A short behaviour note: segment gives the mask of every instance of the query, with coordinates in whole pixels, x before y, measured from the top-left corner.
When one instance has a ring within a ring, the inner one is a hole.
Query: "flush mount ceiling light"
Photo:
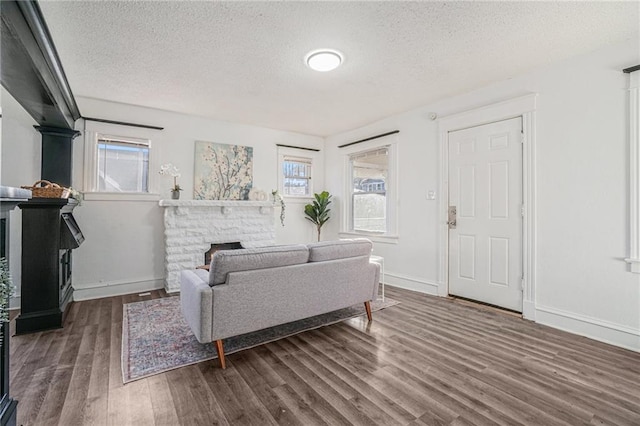
[[[306,62],[309,67],[315,71],[324,72],[330,71],[335,69],[342,63],[343,57],[341,53],[335,50],[329,49],[320,49],[310,52],[306,57]]]

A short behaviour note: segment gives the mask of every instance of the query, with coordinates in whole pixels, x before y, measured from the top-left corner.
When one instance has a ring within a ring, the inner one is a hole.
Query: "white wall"
[[[326,165],[343,164],[343,155],[337,145],[392,130],[399,129],[400,183],[400,224],[398,244],[375,243],[374,252],[385,257],[385,265],[389,283],[435,294],[439,280],[438,260],[442,253],[438,241],[438,211],[447,207],[426,199],[427,191],[440,189],[439,175],[438,122],[429,120],[428,113],[434,111],[441,117],[530,93],[538,93],[536,140],[537,243],[536,292],[536,321],[640,351],[640,275],[632,274],[624,261],[629,249],[628,192],[627,77],[621,69],[640,63],[639,42],[634,40],[542,68],[525,75],[382,120],[362,128],[328,138],[326,142]],[[326,184],[339,202],[343,197],[342,173],[327,173]],[[329,228],[337,236],[339,220],[334,220]]]
[[[155,199],[147,201],[118,201],[86,200],[73,212],[87,240],[74,253],[74,273],[73,280],[76,300],[142,291],[164,287],[164,261],[163,210]],[[193,199],[193,186],[194,145],[197,140],[254,146],[254,185],[270,193],[277,186],[277,143],[323,149],[322,138],[239,124],[235,124],[163,111],[78,97],[77,101],[84,116],[160,126],[165,129],[155,133],[152,142],[160,164],[171,162],[182,170],[179,182],[184,189],[181,199]],[[2,168],[3,184],[17,186],[30,184],[40,176],[40,139],[31,122],[20,113],[20,108],[3,102],[3,113],[8,106],[3,127],[7,130],[3,146]],[[279,227],[276,236],[279,243],[313,241],[313,236],[300,208],[288,205],[285,226]],[[74,142],[74,172],[72,186],[83,191],[84,136],[80,136]],[[169,198],[172,180],[158,175],[160,198]],[[84,123],[81,119],[76,128],[83,131]],[[15,126],[7,122],[17,116]],[[278,224],[279,209],[275,209],[276,220]],[[315,177],[322,180],[322,172]]]
[[[25,185],[30,185],[40,178],[41,149],[40,140],[40,135],[33,127],[37,124],[15,99],[2,87],[1,91],[2,111],[2,141],[1,160],[2,164],[1,173],[1,179],[2,185],[19,187]]]
[[[77,299],[163,287],[164,283],[164,251],[162,210],[155,201],[85,201],[81,207],[76,209],[76,217],[86,237],[86,241],[75,253],[74,285]],[[164,127],[152,142],[159,157],[159,164],[170,162],[180,168],[182,175],[178,181],[184,189],[180,199],[193,199],[193,180],[194,148],[195,140],[244,145],[254,147],[254,186],[270,193],[277,185],[277,143],[323,149],[323,142],[321,138],[247,125],[236,124],[146,108],[131,106],[84,98],[77,98],[79,106],[84,116],[153,125]],[[278,243],[311,241],[301,210],[289,206],[286,212],[285,227],[278,227],[276,236]],[[160,196],[167,199],[172,182],[170,178],[159,177]],[[74,186],[82,187],[82,168],[79,163],[75,168]],[[74,153],[76,164],[83,158],[82,141],[78,142]],[[279,216],[279,208],[273,213]]]
[[[40,176],[40,163],[41,159],[40,144],[40,134],[32,127],[37,124],[22,107],[3,87],[0,93],[2,104],[2,144],[0,152],[1,171],[0,183],[5,186],[19,187],[25,185],[32,185]],[[21,249],[21,212],[18,207],[10,212],[9,223],[10,228],[9,265],[13,284],[17,287],[16,295],[11,301],[11,308],[20,307],[21,263],[20,253]]]

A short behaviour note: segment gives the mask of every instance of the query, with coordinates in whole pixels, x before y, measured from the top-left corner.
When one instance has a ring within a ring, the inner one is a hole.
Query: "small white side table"
[[[375,263],[379,265],[380,265],[380,279],[382,286],[382,301],[385,301],[385,281],[384,262],[384,258],[381,256],[371,255],[370,258],[370,263]]]

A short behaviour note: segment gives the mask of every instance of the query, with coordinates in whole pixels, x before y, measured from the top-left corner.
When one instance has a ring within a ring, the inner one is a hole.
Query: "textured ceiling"
[[[459,93],[520,74],[534,67],[596,49],[607,44],[639,36],[640,7],[638,2],[187,2],[80,2],[42,1],[41,6],[74,94],[101,99],[322,136],[332,135]],[[337,49],[346,55],[343,66],[332,72],[322,74],[306,68],[303,58],[310,50],[325,47]]]

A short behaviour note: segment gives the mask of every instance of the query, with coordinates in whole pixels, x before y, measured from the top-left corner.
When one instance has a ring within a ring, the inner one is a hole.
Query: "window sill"
[[[102,192],[86,192],[82,194],[85,201],[143,201],[158,202],[160,199],[160,194],[156,193],[136,193]]]
[[[310,204],[315,198],[311,197],[303,196],[305,197],[299,196],[282,196],[285,201],[285,203],[302,204]]]
[[[338,233],[340,238],[354,238],[361,237],[367,238],[374,242],[390,244],[398,244],[399,240],[398,235],[383,234],[379,234],[360,232],[346,231],[342,231]]]
[[[634,259],[628,258],[624,261],[631,265],[631,272],[636,273],[640,273],[640,259]]]

